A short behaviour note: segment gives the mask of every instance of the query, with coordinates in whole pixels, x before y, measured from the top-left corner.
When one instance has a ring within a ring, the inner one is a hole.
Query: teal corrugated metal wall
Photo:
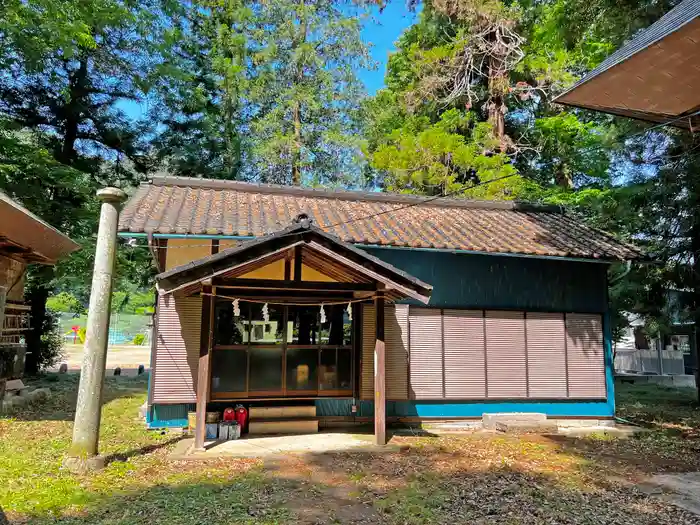
[[[188,412],[195,410],[195,404],[175,404],[171,405],[157,404],[153,404],[147,421],[147,426],[152,429],[161,428],[175,428],[188,426]]]
[[[458,254],[442,252],[414,251],[406,249],[364,248],[367,252],[432,285],[433,291],[429,305],[444,307],[519,309],[531,310],[603,313],[607,310],[606,276],[607,264],[518,257],[494,256],[475,254]]]

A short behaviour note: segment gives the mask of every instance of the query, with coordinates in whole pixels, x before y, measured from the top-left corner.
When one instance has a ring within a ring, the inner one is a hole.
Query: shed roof
[[[9,197],[4,192],[0,191],[0,253],[30,262],[36,262],[46,264],[53,264],[60,258],[80,248],[78,244]]]
[[[555,99],[558,103],[661,123],[671,123],[675,126],[686,128],[697,126],[700,121],[696,114],[700,105],[700,0],[685,0],[604,60],[600,65]]]
[[[306,213],[320,229],[352,244],[479,252],[611,260],[637,259],[644,256],[637,248],[617,240],[613,236],[587,226],[562,212],[558,207],[538,206],[510,201],[485,201],[441,198],[434,201],[420,196],[338,190],[327,190],[179,177],[159,177],[140,187],[127,203],[121,215],[119,228],[121,232],[169,234],[247,236],[254,237],[268,235],[286,227],[299,213]]]

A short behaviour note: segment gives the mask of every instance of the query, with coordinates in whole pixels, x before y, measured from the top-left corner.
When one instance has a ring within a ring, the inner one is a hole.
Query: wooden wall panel
[[[442,336],[442,328],[441,309],[417,308],[411,307],[409,318],[409,326],[410,348],[409,397],[413,399],[441,399],[444,394],[443,369]]]
[[[444,309],[443,316],[445,368],[445,397],[451,399],[467,399],[471,398],[482,399],[486,397],[485,348],[484,343],[484,316],[482,310],[464,310]]]
[[[408,358],[409,340],[408,327],[409,305],[399,304],[387,306],[385,310],[386,363],[386,395],[388,400],[408,400]]]
[[[549,313],[527,312],[526,317],[527,341],[527,355],[529,398],[567,398],[566,336],[564,314],[560,313]]]
[[[182,297],[162,296],[158,298],[157,319],[158,332],[156,337],[152,395],[154,403],[196,403],[196,383],[200,345],[202,302],[200,297]]]
[[[606,398],[606,385],[605,362],[601,316],[594,314],[566,314],[567,343],[567,367],[570,398]]]
[[[511,311],[485,311],[487,362],[487,398],[527,398],[525,334],[524,313]]]

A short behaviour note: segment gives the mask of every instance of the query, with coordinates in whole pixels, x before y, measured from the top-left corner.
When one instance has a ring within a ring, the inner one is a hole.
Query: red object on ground
[[[247,431],[248,412],[244,406],[238,405],[235,410],[235,419],[238,423],[240,427],[242,433]]]
[[[224,410],[223,415],[223,421],[234,421],[236,420],[236,416],[235,411],[232,407],[229,407]]]

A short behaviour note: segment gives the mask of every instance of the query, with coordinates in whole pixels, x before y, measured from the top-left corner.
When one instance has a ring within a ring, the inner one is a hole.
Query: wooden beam
[[[213,255],[219,253],[220,249],[220,242],[217,238],[212,240],[211,250],[211,254]]]
[[[303,293],[297,290],[218,290],[216,297],[238,298],[243,300],[248,299],[253,299],[260,300],[265,299],[270,302],[278,302],[303,303],[316,304],[322,301],[327,302],[332,302],[339,301],[345,304],[350,301],[356,298],[352,292],[348,292],[310,291]],[[366,300],[371,300],[371,297]]]
[[[294,249],[294,281],[298,282],[302,280],[302,246],[298,245]]]
[[[384,313],[385,301],[383,293],[379,291],[375,301],[376,323],[375,360],[374,391],[375,389],[374,404],[375,443],[378,445],[386,445],[386,402],[385,379],[386,372],[385,361],[385,317]]]
[[[212,296],[203,296],[202,301],[200,348],[197,379],[196,415],[195,443],[194,448],[199,451],[204,450],[204,444],[206,436],[206,413],[209,394],[210,355],[213,333],[214,302],[215,298]],[[212,293],[211,287],[204,287],[203,292]]]
[[[286,281],[290,281],[291,277],[291,256],[288,255],[284,260],[284,280]]]
[[[217,279],[212,282],[217,288],[228,289],[241,289],[286,290],[309,291],[365,291],[370,292],[376,290],[376,284],[372,283],[327,282],[319,281],[286,281],[271,279],[249,279],[242,278],[238,279]]]
[[[163,268],[162,272],[166,270],[167,249],[168,239],[166,238],[160,238],[156,240],[156,244],[158,252],[158,264]]]

